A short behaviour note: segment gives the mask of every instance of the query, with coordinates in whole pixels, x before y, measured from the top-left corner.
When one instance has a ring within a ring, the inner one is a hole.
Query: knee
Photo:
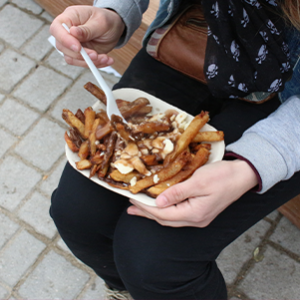
[[[76,176],[74,179],[73,171],[72,167],[67,164],[63,172],[58,186],[53,192],[51,198],[50,215],[58,228],[66,229],[79,227],[84,220],[83,216],[84,212],[83,208],[79,200],[83,197],[79,191],[81,189],[80,184],[76,185]]]
[[[75,220],[73,220],[74,216],[74,214],[70,213],[68,213],[69,209],[66,199],[62,194],[60,190],[58,188],[53,191],[51,198],[50,215],[52,218],[56,226],[59,228],[62,226],[65,228],[67,228],[71,227]]]
[[[140,241],[136,241],[136,244],[132,243],[123,243],[119,249],[118,245],[118,241],[114,240],[114,251],[116,264],[121,277],[123,281],[128,288],[133,287],[133,290],[139,289],[139,295],[147,295],[145,293],[155,296],[155,295],[162,294],[168,295],[172,298],[179,294],[184,294],[188,297],[193,297],[189,293],[196,287],[206,285],[211,271],[211,267],[210,262],[202,262],[185,259],[181,260],[171,255],[173,252],[163,253],[153,245],[156,249],[152,251],[151,246],[145,247],[138,245]]]

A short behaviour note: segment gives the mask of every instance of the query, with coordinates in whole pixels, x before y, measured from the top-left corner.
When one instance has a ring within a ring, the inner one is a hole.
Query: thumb
[[[191,179],[189,179],[185,181],[177,184],[169,188],[159,195],[156,199],[156,205],[159,207],[165,207],[173,205],[181,202],[188,198],[189,198],[193,196],[193,190],[195,185],[191,184]]]
[[[73,36],[81,42],[88,42],[94,39],[99,37],[101,34],[101,28],[99,28],[99,24],[97,24],[97,22],[93,20],[88,20],[84,25],[74,26],[71,27],[70,30],[71,35]]]

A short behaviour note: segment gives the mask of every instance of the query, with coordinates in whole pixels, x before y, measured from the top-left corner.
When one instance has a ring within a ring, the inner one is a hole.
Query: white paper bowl
[[[113,93],[116,99],[121,99],[129,101],[133,101],[140,97],[144,97],[149,100],[153,109],[152,115],[153,114],[164,112],[169,109],[175,109],[180,112],[183,112],[178,108],[173,106],[147,93],[140,90],[129,88],[124,88],[113,91]],[[128,198],[131,198],[150,206],[155,206],[155,199],[150,197],[143,193],[133,194],[129,191],[116,188],[111,186],[105,182],[98,179],[96,175],[89,179],[105,188],[122,195]],[[224,154],[225,146],[224,141],[211,143],[211,148],[210,155],[209,159],[207,163],[210,163],[222,160]],[[84,171],[77,170],[75,163],[80,160],[77,154],[72,152],[66,144],[65,149],[67,158],[72,167],[83,175],[89,178],[90,170],[82,170]],[[93,109],[96,110],[101,108],[105,109],[105,107],[99,100],[93,105]],[[215,131],[218,130],[208,124],[207,124],[200,131]],[[191,120],[194,117],[188,114],[188,116]]]

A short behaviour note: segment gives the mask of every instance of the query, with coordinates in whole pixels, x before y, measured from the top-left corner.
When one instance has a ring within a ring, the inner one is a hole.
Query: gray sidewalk
[[[87,81],[94,81],[90,71],[66,65],[63,59],[47,41],[49,28],[52,18],[32,0],[0,0],[0,190],[0,299],[103,299],[103,283],[90,269],[74,258],[59,236],[48,213],[51,193],[57,184],[66,160],[64,152],[64,141],[63,137],[66,126],[61,117],[62,108],[68,108],[73,111],[93,104],[96,100],[82,87]],[[300,231],[276,211],[257,224],[224,250],[218,259],[218,263],[225,277],[231,299],[300,299]],[[113,75],[103,74],[111,85],[118,80]]]

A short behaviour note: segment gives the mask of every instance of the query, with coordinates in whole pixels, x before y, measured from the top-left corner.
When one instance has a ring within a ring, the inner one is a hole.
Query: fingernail
[[[157,206],[162,207],[164,207],[168,205],[168,202],[165,196],[159,196],[156,200],[156,202]]]
[[[79,52],[79,50],[78,46],[74,45],[73,44],[70,48],[71,50],[75,52]]]
[[[106,64],[108,60],[107,57],[103,57],[103,59],[102,57],[100,61],[101,63],[102,64]]]
[[[128,208],[127,211],[128,214],[131,215],[135,215],[134,209],[130,208]]]
[[[78,36],[82,36],[83,35],[83,31],[82,28],[78,27],[74,27],[76,28],[76,33]]]
[[[92,60],[96,60],[97,58],[97,57],[96,53],[90,53],[89,56]]]

